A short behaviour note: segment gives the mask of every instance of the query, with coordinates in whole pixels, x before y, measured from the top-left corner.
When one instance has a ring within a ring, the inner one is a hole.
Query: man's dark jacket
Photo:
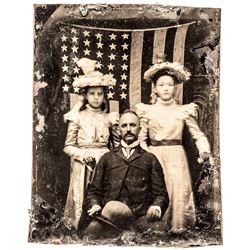
[[[135,218],[145,215],[150,205],[155,205],[160,206],[162,211],[162,216],[167,209],[169,202],[169,200],[164,179],[162,168],[156,156],[146,151],[139,146],[136,147],[134,152],[128,160],[123,154],[121,146],[120,146],[103,155],[96,167],[94,176],[86,200],[88,209],[95,205],[100,205],[102,208],[108,202],[112,200],[120,201],[125,203],[130,207],[134,214]]]

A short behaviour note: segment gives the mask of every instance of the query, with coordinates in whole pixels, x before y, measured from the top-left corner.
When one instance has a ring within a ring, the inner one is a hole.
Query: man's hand
[[[160,219],[161,217],[161,208],[158,206],[150,206],[147,212],[147,217],[148,221],[155,221]]]
[[[92,208],[87,211],[89,216],[92,216],[100,211],[101,211],[102,208],[98,205],[95,205],[91,207]]]

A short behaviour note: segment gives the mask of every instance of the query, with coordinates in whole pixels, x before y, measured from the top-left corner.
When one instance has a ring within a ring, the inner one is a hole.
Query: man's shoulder
[[[108,158],[113,155],[117,153],[119,151],[119,147],[120,146],[116,147],[105,153],[102,157],[103,158]]]

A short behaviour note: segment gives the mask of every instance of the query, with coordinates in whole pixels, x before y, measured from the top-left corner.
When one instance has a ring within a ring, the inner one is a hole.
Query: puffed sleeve
[[[80,111],[81,106],[82,107],[84,100],[84,96],[80,95],[74,94],[74,98],[76,98],[76,102],[71,110],[65,114],[64,114],[63,118],[65,123],[69,121],[70,121],[74,120],[77,115]]]
[[[71,120],[69,121],[68,126],[68,130],[65,142],[64,152],[69,156],[82,162],[83,160],[83,151],[79,148],[78,147],[77,143],[77,139],[79,127],[79,116],[78,114],[74,114],[76,115],[70,117]]]
[[[80,112],[76,112],[71,110],[72,111],[70,111],[63,115],[63,118],[65,123],[71,121],[77,122],[75,121],[77,121],[78,113]]]
[[[135,105],[135,111],[137,114],[140,120],[140,125],[141,129],[138,136],[138,139],[140,142],[141,147],[146,150],[149,151],[148,147],[146,142],[148,137],[148,122],[147,109],[147,105],[146,105],[142,103],[139,103]]]
[[[117,112],[111,112],[108,114],[109,120],[109,125],[111,134],[112,142],[114,146],[115,147],[116,147],[120,144],[120,140],[119,123],[119,113]]]
[[[191,135],[194,140],[200,154],[205,152],[207,153],[211,153],[210,146],[210,145],[207,138],[203,132],[201,131],[197,122],[197,111],[198,107],[196,104],[192,103],[188,104],[183,106],[186,117],[185,122]]]

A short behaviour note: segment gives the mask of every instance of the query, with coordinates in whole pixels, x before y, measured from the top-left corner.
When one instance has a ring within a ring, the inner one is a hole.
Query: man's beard
[[[127,146],[128,145],[132,143],[137,140],[137,138],[133,133],[127,132],[129,133],[126,133],[122,139],[126,142]],[[128,136],[129,134],[131,137],[127,139],[126,137]]]

